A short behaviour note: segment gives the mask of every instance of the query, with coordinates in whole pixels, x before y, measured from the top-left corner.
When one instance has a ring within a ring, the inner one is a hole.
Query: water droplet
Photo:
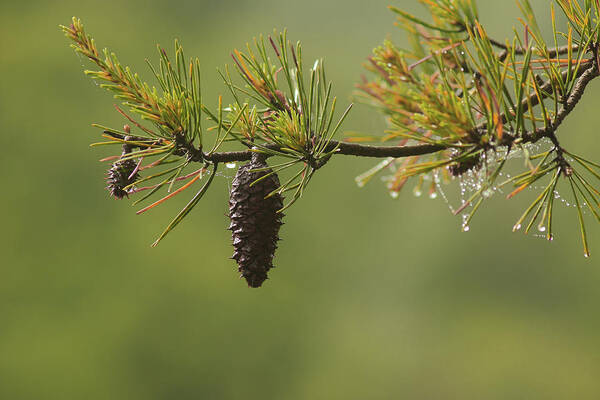
[[[552,242],[553,240],[554,242],[554,237],[551,233],[549,236],[548,234],[548,240]]]
[[[231,169],[237,168],[236,167],[236,163],[234,162],[230,162],[225,164],[226,168]]]
[[[522,225],[520,224],[516,224],[515,226],[514,224],[513,231],[514,232],[519,231],[522,227]]]
[[[430,193],[429,196],[430,199],[436,199],[438,196],[437,192],[434,191]]]
[[[423,192],[419,189],[415,189],[413,192],[416,198],[417,197],[421,197],[422,193]]]
[[[538,231],[540,232],[544,232],[546,231],[546,227],[542,225],[539,225],[538,227]]]
[[[590,258],[590,253],[589,252],[585,252],[584,255],[585,258]]]
[[[470,230],[470,226],[468,225],[463,225],[462,227],[462,231],[465,232],[469,232]]]
[[[394,199],[398,199],[400,194],[398,191],[390,191],[390,196]]]

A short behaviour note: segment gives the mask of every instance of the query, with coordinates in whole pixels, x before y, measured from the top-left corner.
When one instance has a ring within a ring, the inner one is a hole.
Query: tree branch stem
[[[331,141],[325,151],[331,151],[338,147],[336,154],[361,157],[380,158],[392,157],[393,158],[399,158],[423,155],[435,153],[447,148],[440,145],[435,145],[397,146],[374,146],[343,142]],[[247,150],[248,151],[230,152],[221,152],[204,155],[204,159],[213,162],[223,162],[246,161],[251,159],[253,151]],[[277,146],[271,146],[266,147],[277,151]]]
[[[568,54],[570,48],[573,52],[577,52],[579,49],[579,45],[574,45],[570,47],[567,45],[562,46],[555,48],[551,48],[547,49],[549,57],[552,58],[556,57],[557,55],[561,55]],[[503,50],[508,51],[512,49],[512,48],[501,42],[493,39],[489,38],[491,44],[496,47]],[[519,46],[514,48],[515,54],[522,55],[527,54],[527,49]]]
[[[566,118],[574,109],[581,99],[589,83],[594,79],[600,76],[600,72],[597,65],[594,63],[582,72],[574,86],[572,92],[564,102],[563,107],[556,115],[552,123],[547,127],[538,129],[528,135],[524,135],[524,142],[535,142],[544,137],[550,137],[554,135],[559,126],[563,123]]]

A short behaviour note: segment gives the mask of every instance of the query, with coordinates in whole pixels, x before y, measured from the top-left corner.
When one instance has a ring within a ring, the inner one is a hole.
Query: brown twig
[[[524,142],[535,142],[545,137],[552,137],[558,128],[564,121],[568,115],[572,112],[581,99],[589,83],[596,77],[600,76],[600,72],[594,62],[593,64],[586,69],[582,69],[578,79],[573,88],[572,92],[566,100],[565,100],[561,109],[556,115],[552,123],[547,127],[538,129],[531,133],[523,135]]]
[[[514,50],[516,55],[523,55],[527,53],[528,49],[518,46],[513,48],[499,41],[489,38],[490,43],[496,47],[503,50],[508,51]],[[570,47],[565,45],[560,47],[547,49],[549,57],[552,58],[556,57],[557,55],[561,55],[568,54]],[[579,49],[579,45],[574,45],[570,48],[573,52],[577,52]]]
[[[373,146],[342,142],[335,141],[331,141],[325,151],[333,151],[337,146],[337,151],[335,154],[361,157],[380,158],[388,158],[386,157],[400,158],[430,154],[444,150],[446,147],[439,145],[435,145],[397,146]],[[246,161],[251,159],[253,151],[247,150],[248,151],[212,153],[211,155],[205,155],[204,160],[215,162],[223,162]],[[279,149],[275,146],[267,146],[267,148],[275,150]]]

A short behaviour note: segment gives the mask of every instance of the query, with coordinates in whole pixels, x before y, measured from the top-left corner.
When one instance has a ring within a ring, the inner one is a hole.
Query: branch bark
[[[563,108],[556,115],[553,122],[547,128],[540,128],[528,135],[524,135],[524,142],[535,142],[544,137],[550,137],[554,135],[559,126],[563,123],[566,118],[574,109],[581,99],[589,83],[600,75],[600,71],[596,63],[592,63],[588,68],[583,70],[574,86],[573,91],[563,104],[564,104]]]
[[[374,146],[335,141],[331,141],[326,150],[331,151],[338,147],[336,154],[361,157],[378,158],[388,158],[386,157],[399,158],[423,155],[435,153],[447,148],[439,145],[394,146]],[[236,152],[223,152],[204,155],[204,159],[213,162],[224,162],[245,161],[250,160],[253,153],[251,150]],[[274,150],[279,149],[275,146],[266,146]]]
[[[568,53],[570,48],[573,52],[577,52],[580,46],[576,45],[570,46],[566,45],[560,47],[547,49],[550,58],[554,58],[558,55],[563,55]],[[503,50],[507,51],[512,50],[512,48],[501,42],[493,39],[489,38],[491,44],[496,47]],[[519,46],[514,48],[515,54],[522,55],[527,54],[527,49]]]

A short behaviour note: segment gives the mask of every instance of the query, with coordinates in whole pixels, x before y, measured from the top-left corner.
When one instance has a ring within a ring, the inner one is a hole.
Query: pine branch
[[[329,152],[335,151],[335,155],[342,155],[371,158],[401,158],[431,154],[447,149],[446,147],[438,145],[393,146],[374,146],[343,142],[332,140],[324,151]],[[256,151],[248,150],[244,151],[216,152],[210,154],[202,152],[191,144],[180,142],[178,150],[175,154],[184,155],[188,155],[190,161],[197,162],[204,162],[209,161],[215,163],[240,162],[250,160]],[[126,138],[130,143],[141,142],[147,138],[132,136],[127,136],[106,131],[106,133],[116,138],[125,140]],[[266,149],[277,151],[282,150],[278,145],[264,145]],[[135,144],[130,144],[129,147],[136,147]]]
[[[529,133],[523,135],[523,142],[528,143],[534,143],[545,137],[548,138],[552,138],[559,127],[564,121],[569,114],[573,111],[581,99],[589,83],[594,79],[600,76],[600,71],[596,62],[592,62],[586,69],[582,69],[578,75],[579,77],[570,95],[564,103],[564,105],[549,126],[544,128],[540,128],[533,132]]]
[[[335,155],[342,155],[372,158],[402,158],[435,153],[447,149],[443,146],[437,145],[395,146],[373,146],[350,143],[335,141],[331,141],[326,150],[327,152],[335,150]],[[215,153],[207,158],[211,161],[216,162],[222,162],[245,161],[250,159],[253,152],[251,150],[243,152],[235,152]],[[278,150],[276,147],[272,149]]]
[[[516,47],[509,46],[493,38],[489,38],[491,44],[500,49],[504,50],[506,53],[503,52],[499,57],[500,59],[504,59],[509,51],[513,51],[519,55],[525,55],[529,49],[519,46],[514,46]],[[569,51],[576,52],[580,49],[578,45],[569,46],[565,45],[559,47],[547,49],[547,53],[549,58],[554,58],[559,55],[564,55],[569,53]]]
[[[385,159],[356,179],[360,187],[379,173],[390,174],[384,178],[394,198],[412,177],[418,179],[414,193],[420,193],[424,182],[430,182],[430,196],[434,198],[441,182],[465,176],[478,182],[455,213],[463,216],[463,230],[469,230],[469,224],[488,197],[507,184],[515,187],[506,198],[512,198],[537,182],[544,187],[513,228],[528,233],[535,224],[552,240],[554,198],[562,176],[568,180],[576,203],[585,256],[590,256],[583,212],[587,207],[600,223],[600,193],[594,180],[600,181],[600,165],[565,150],[558,140],[558,129],[577,106],[590,82],[600,76],[600,1],[556,0],[566,19],[567,30],[560,32],[552,7],[553,47],[547,46],[528,0],[519,1],[524,32],[505,42],[490,38],[479,20],[475,0],[419,0],[430,10],[431,22],[392,7],[411,40],[413,50],[401,50],[388,41],[376,49],[367,68],[376,76],[358,86],[366,98],[388,117],[389,127],[382,136],[356,137],[347,141],[334,140],[353,105],[339,114],[322,59],[304,69],[301,46],[288,41],[285,31],[267,40],[261,36],[244,50],[231,53],[240,85],[227,67],[219,72],[232,99],[228,106],[219,95],[216,111],[207,106],[202,99],[198,59],[186,63],[182,48],[176,40],[174,63],[160,47],[158,68],[150,67],[159,84],[158,89],[144,82],[107,50],[100,52],[77,18],[63,30],[77,52],[87,57],[99,70],[85,72],[103,83],[132,113],[154,125],[150,130],[117,106],[117,111],[140,131],[134,136],[128,124],[121,130],[100,126],[107,141],[92,145],[121,145],[121,152],[102,161],[110,161],[108,187],[113,196],[122,198],[134,193],[147,192],[135,205],[166,188],[167,194],[137,212],[144,213],[202,182],[205,182],[157,240],[155,245],[188,215],[210,187],[221,163],[252,161],[239,169],[229,206],[239,203],[252,213],[231,211],[233,237],[239,248],[245,249],[246,234],[265,221],[249,217],[263,208],[263,199],[277,199],[271,222],[281,220],[282,212],[302,196],[314,174],[335,156],[347,156]],[[275,249],[273,240],[264,250],[240,252],[236,260],[247,277],[266,270]],[[525,170],[498,183],[507,162],[517,152],[525,158]],[[224,142],[234,142],[246,149],[237,151],[219,151]],[[553,146],[546,151],[528,145],[548,138]],[[279,183],[278,174],[294,167],[287,180]],[[210,147],[204,144],[209,132],[215,141]],[[207,120],[211,125],[206,131],[202,129]],[[185,169],[199,162],[192,172]]]

